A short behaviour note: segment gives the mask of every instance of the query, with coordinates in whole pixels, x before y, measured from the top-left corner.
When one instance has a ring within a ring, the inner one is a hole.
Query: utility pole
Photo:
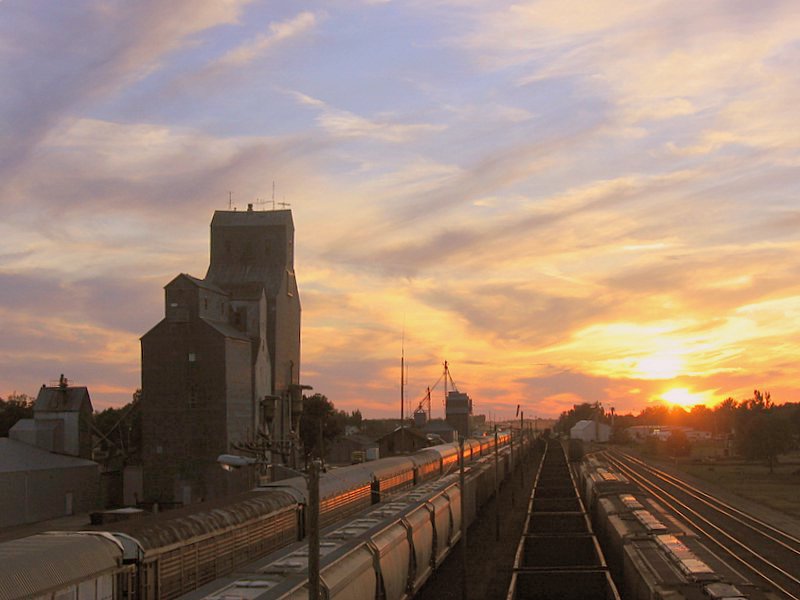
[[[318,430],[318,440],[317,444],[318,450],[318,457],[320,461],[322,469],[324,466],[324,444],[323,425],[323,421],[324,420],[320,419]]]
[[[309,469],[308,487],[309,499],[307,518],[308,554],[309,600],[320,600],[320,539],[319,516],[320,505],[319,490],[319,470],[320,464],[318,460],[312,460]]]
[[[462,600],[467,600],[467,558],[468,554],[467,547],[467,528],[465,516],[465,491],[464,448],[464,438],[460,439],[460,460],[459,471],[460,493],[461,533],[462,534],[461,541],[462,579],[462,592],[461,596]]]
[[[497,424],[495,422],[494,431],[495,467],[495,527],[496,541],[500,541],[500,521],[499,506],[500,502],[499,495],[499,459],[498,436]]]
[[[404,355],[404,335],[401,345],[401,371],[400,394],[401,401],[400,422],[401,431],[400,442],[401,451],[405,452],[405,443],[404,420],[404,396],[405,378]]]
[[[520,416],[520,453],[522,457],[521,464],[520,472],[520,476],[521,484],[524,491],[525,476],[525,472],[524,465],[525,459],[523,451],[524,445],[523,446],[524,426],[524,411],[521,411]]]
[[[510,434],[510,463],[512,467],[510,474],[510,479],[511,507],[514,508],[515,504],[515,497],[513,481],[513,472],[514,468],[519,469],[519,465],[514,461],[514,440],[513,421],[512,421],[509,428]],[[520,454],[518,451],[518,455]]]
[[[444,381],[444,406],[446,409],[446,405],[448,390],[448,362],[444,360],[444,375],[443,373]]]

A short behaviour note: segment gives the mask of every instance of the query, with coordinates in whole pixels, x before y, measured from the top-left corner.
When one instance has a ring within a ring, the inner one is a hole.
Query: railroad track
[[[789,600],[800,600],[800,540],[740,510],[676,477],[633,456],[619,451],[607,451],[605,455],[609,461],[628,477],[673,511],[687,524],[704,537],[721,557],[731,557],[749,573],[746,577],[755,583],[776,591]]]

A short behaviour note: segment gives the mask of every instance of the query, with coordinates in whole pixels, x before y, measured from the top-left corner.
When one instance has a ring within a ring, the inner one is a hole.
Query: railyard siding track
[[[738,567],[752,574],[749,578],[778,591],[787,599],[800,600],[800,540],[706,493],[687,482],[620,451],[605,452],[606,458],[627,476],[676,513],[686,523],[698,531],[709,543],[713,544],[717,552],[731,562],[736,561]]]
[[[500,485],[499,498],[493,498],[486,503],[475,521],[468,529],[467,575],[468,599],[473,600],[504,598],[510,582],[517,541],[521,535],[527,513],[528,502],[542,453],[529,454],[524,464],[524,479],[518,471]],[[416,596],[414,600],[461,600],[461,548],[457,547]],[[500,512],[500,540],[496,539],[494,512],[497,501]]]
[[[510,600],[619,600],[620,596],[594,532],[584,505],[578,494],[576,482],[562,445],[556,441],[549,441],[539,468],[529,504],[525,523],[517,548],[511,581],[506,598]]]

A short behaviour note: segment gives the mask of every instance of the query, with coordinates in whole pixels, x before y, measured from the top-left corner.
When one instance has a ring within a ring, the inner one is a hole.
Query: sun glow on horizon
[[[690,408],[696,405],[705,405],[709,403],[709,399],[703,394],[690,392],[687,388],[673,388],[661,394],[661,398],[670,404],[680,406],[684,408]]]

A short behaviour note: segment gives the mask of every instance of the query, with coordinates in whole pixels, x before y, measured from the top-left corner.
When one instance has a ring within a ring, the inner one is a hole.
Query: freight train
[[[509,447],[502,448],[497,456],[480,456],[475,446],[475,458],[466,469],[463,487],[456,473],[432,480],[361,513],[345,524],[324,530],[320,542],[320,587],[325,600],[406,600],[413,597],[436,569],[440,567],[475,518],[478,511],[494,491],[498,481],[506,478],[522,457],[519,451],[511,452]],[[231,575],[206,586],[187,596],[187,600],[218,600],[234,598],[252,600],[304,600],[309,597],[307,564],[309,555],[307,543],[297,543],[240,568]]]
[[[631,481],[621,472],[608,463],[601,455],[589,455],[579,464],[581,494],[614,579],[618,582],[621,594],[627,600],[691,600],[696,599],[737,600],[776,599],[774,594],[755,586],[708,549],[702,540],[664,508],[660,501]]]
[[[0,599],[85,600],[171,600],[213,581],[258,558],[306,537],[307,482],[302,476],[269,484],[227,500],[192,506],[113,525],[113,531],[45,533],[0,544]],[[422,450],[409,456],[393,457],[331,470],[320,477],[320,527],[325,527],[344,520],[399,493],[454,472],[458,468],[459,450],[457,444],[444,444]],[[495,451],[494,436],[464,440],[464,459],[467,464]],[[497,440],[498,451],[511,443],[510,433],[500,433]],[[489,493],[484,485],[475,494],[475,504]]]
[[[620,600],[777,600],[773,592],[755,586],[717,556],[683,523],[667,511],[659,500],[630,480],[600,455],[588,455],[581,460],[582,451],[574,444],[569,445],[570,468],[563,447],[559,442],[550,442],[539,470],[530,502],[528,518],[519,543],[507,600]]]

